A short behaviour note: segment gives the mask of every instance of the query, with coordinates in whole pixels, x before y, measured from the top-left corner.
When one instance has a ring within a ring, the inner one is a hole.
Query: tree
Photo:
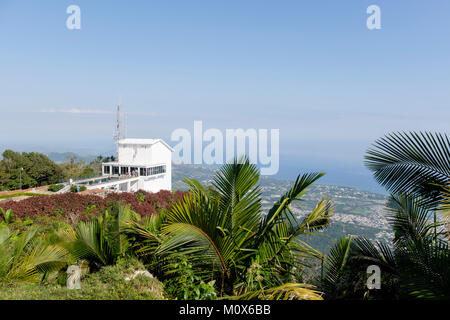
[[[22,189],[26,189],[31,188],[38,186],[38,182],[34,179],[28,175],[28,173],[24,170],[23,169],[22,173],[20,168],[19,168],[12,170],[12,171],[9,176],[6,185],[9,190],[16,190],[22,187]]]
[[[361,299],[368,296],[385,299],[414,298],[441,299],[450,297],[450,254],[448,241],[440,237],[436,238],[434,231],[435,224],[430,218],[429,208],[425,207],[418,199],[410,196],[392,196],[388,202],[388,206],[390,214],[388,218],[395,235],[392,248],[384,243],[373,243],[367,239],[350,237],[341,239],[331,250],[325,266],[326,276],[322,283],[322,287],[328,299],[344,298]],[[366,275],[366,270],[369,265],[379,265],[383,277],[381,290],[369,291],[365,283]]]
[[[114,202],[111,204],[110,208],[101,215],[86,222],[80,221],[75,228],[67,228],[60,231],[57,243],[61,246],[67,249],[76,260],[87,260],[94,266],[98,268],[102,266],[116,264],[118,257],[124,257],[129,245],[125,235],[119,233],[124,226],[125,222],[130,222],[135,221],[141,217],[129,208]]]
[[[243,294],[274,287],[284,284],[293,274],[295,268],[301,268],[301,260],[304,256],[321,258],[322,254],[299,239],[299,235],[310,234],[327,226],[333,209],[330,201],[325,198],[320,201],[312,212],[299,222],[289,206],[295,201],[300,201],[307,188],[324,174],[315,173],[299,176],[290,190],[265,214],[261,209],[261,189],[257,184],[260,176],[257,168],[246,159],[239,161],[235,159],[232,163],[224,165],[213,178],[213,187],[202,186],[197,180],[185,179],[191,191],[165,215],[161,227],[161,237],[156,236],[154,232],[146,234],[141,228],[134,226],[128,231],[128,235],[137,237],[148,238],[150,244],[139,247],[139,251],[156,255],[159,262],[170,262],[171,258],[180,255],[185,255],[198,273],[207,279],[216,281],[222,293],[235,294]],[[264,276],[256,277],[253,284],[248,283],[248,275],[254,271],[257,265],[261,266]],[[316,292],[309,291],[311,296],[318,297]],[[303,287],[304,291],[312,289]],[[279,292],[285,292],[281,287]]]
[[[22,175],[22,184],[23,188],[39,186],[51,184],[59,182],[63,178],[62,171],[58,165],[57,165],[46,156],[42,154],[33,152],[20,154],[11,150],[6,150],[3,154],[3,158],[0,162],[0,183],[2,188],[13,189],[18,189],[20,186],[20,175]],[[24,171],[20,172],[22,167]]]
[[[391,133],[376,141],[373,148],[368,150],[366,157],[366,165],[373,173],[376,180],[389,191],[394,194],[403,193],[409,193],[421,197],[425,203],[437,206],[443,199],[445,193],[445,189],[450,183],[450,142],[446,134],[422,132],[417,133],[413,132],[409,133]]]
[[[11,231],[9,227],[4,225],[0,224],[0,282],[20,281],[37,282],[41,280],[44,275],[52,271],[57,271],[66,265],[68,260],[68,253],[64,248],[54,245],[47,245],[40,242],[37,236],[37,229],[33,228],[27,231],[19,233]]]
[[[369,293],[364,285],[347,281],[351,279],[363,279],[364,269],[370,264],[377,264],[386,276],[383,283],[386,289],[381,291],[383,298],[419,298],[440,299],[450,297],[450,257],[448,234],[444,228],[445,224],[448,231],[448,220],[438,221],[436,211],[441,209],[445,216],[448,215],[449,201],[450,166],[450,143],[446,134],[416,133],[392,133],[377,141],[374,148],[369,150],[366,159],[366,164],[374,173],[375,179],[392,193],[387,206],[391,214],[389,220],[395,235],[392,248],[384,243],[373,243],[365,238],[343,239],[330,251],[325,267],[327,275],[322,281],[323,289],[328,297],[335,298],[364,297]]]
[[[45,155],[40,153],[30,152],[32,153],[23,153],[22,155],[26,160],[28,164],[23,167],[26,173],[35,180],[37,181],[38,185],[48,185],[60,182],[61,179],[63,179],[63,174],[61,168],[55,163]]]
[[[66,179],[75,178],[81,177],[85,166],[86,164],[85,162],[81,160],[76,160],[78,159],[74,156],[70,157],[67,157],[67,161],[60,165],[61,168],[64,176]]]

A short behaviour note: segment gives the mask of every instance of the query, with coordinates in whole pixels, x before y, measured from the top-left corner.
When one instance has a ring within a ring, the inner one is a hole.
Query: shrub
[[[59,194],[42,197],[34,197],[18,201],[10,201],[0,202],[0,208],[13,210],[15,216],[21,219],[28,218],[34,219],[41,216],[48,216],[50,217],[59,216],[66,222],[70,224],[76,224],[79,220],[86,221],[90,220],[91,216],[101,213],[106,209],[114,202],[118,202],[126,205],[129,204],[131,209],[141,216],[149,216],[157,213],[163,210],[169,210],[176,201],[182,198],[185,192],[177,191],[173,193],[169,191],[161,191],[157,193],[149,193],[142,190],[137,193],[112,193],[103,198],[95,195],[83,195],[76,193],[69,193]],[[139,201],[138,193],[144,195],[144,202]]]
[[[86,191],[87,189],[87,187],[83,185],[81,186],[72,185],[70,189],[70,192],[74,193],[79,192]],[[79,187],[79,190],[77,190],[77,187]]]
[[[1,216],[6,224],[10,224],[13,220],[14,215],[13,214],[12,209],[8,209],[6,210],[2,208],[0,208],[0,212],[2,213],[2,216]]]
[[[64,187],[62,184],[53,184],[55,185],[50,185],[48,189],[48,191],[52,192],[56,192],[60,190]]]
[[[215,280],[205,283],[203,279],[194,272],[191,263],[189,263],[186,257],[182,256],[179,260],[171,265],[170,272],[176,276],[166,282],[166,290],[173,298],[183,300],[217,300],[217,295],[214,286]]]

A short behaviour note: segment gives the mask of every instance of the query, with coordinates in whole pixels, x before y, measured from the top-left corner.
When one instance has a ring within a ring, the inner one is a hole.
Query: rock
[[[141,275],[151,278],[154,278],[153,275],[146,270],[140,270],[136,271],[130,276],[124,279],[127,281],[129,281],[135,278],[136,276]]]

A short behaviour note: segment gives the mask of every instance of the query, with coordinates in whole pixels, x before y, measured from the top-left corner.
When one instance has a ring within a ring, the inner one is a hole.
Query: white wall
[[[119,162],[122,164],[145,165],[151,165],[164,164],[171,161],[171,151],[160,141],[156,143],[151,145],[124,144],[120,144],[118,149],[119,155]]]
[[[157,192],[161,190],[171,190],[172,182],[172,174],[171,176],[172,168],[172,152],[160,141],[151,145],[136,145],[124,144],[119,145],[119,164],[141,166],[166,165],[166,173],[160,175],[145,177],[141,177],[138,185],[133,187],[151,192]]]

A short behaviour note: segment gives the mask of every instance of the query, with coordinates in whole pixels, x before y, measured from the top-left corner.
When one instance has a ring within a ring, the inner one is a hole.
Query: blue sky
[[[127,1],[44,1],[0,0],[0,109],[2,120],[0,128],[0,148],[35,149],[46,151],[111,151],[115,106],[121,96],[123,108],[128,112],[128,137],[161,137],[167,140],[175,128],[193,129],[193,120],[203,120],[204,128],[280,128],[280,176],[287,177],[304,170],[329,171],[329,178],[325,182],[371,188],[370,174],[362,165],[364,153],[373,141],[388,132],[400,130],[427,130],[448,132],[450,113],[450,4],[449,0],[367,1],[362,0],[346,1]],[[372,4],[380,5],[382,29],[369,31],[366,27],[366,8]],[[66,9],[71,3],[81,7],[81,30],[66,29]],[[67,112],[76,109],[79,113]]]

